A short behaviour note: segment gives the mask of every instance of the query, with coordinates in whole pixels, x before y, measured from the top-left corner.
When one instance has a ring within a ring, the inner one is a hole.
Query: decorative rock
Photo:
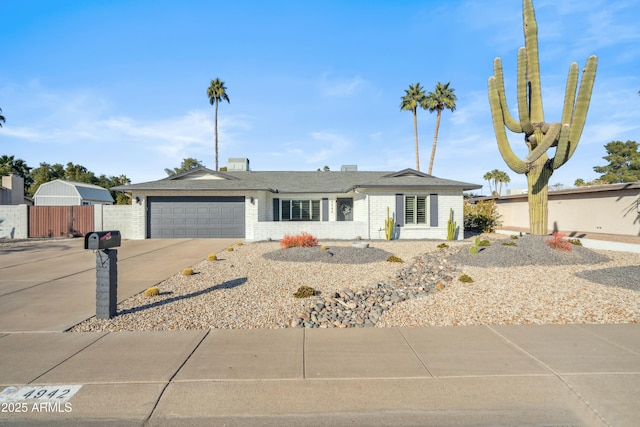
[[[352,242],[352,247],[363,249],[367,248],[369,247],[369,243],[365,242]]]

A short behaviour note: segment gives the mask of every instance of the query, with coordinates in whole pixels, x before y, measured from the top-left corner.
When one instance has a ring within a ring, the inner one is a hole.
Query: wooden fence
[[[29,206],[29,237],[59,237],[80,236],[94,230],[94,210],[93,206]]]

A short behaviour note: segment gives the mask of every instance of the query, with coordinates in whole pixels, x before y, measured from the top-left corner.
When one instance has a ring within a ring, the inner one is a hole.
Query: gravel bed
[[[476,255],[468,255],[469,242],[447,242],[451,247],[439,250],[435,241],[373,241],[368,249],[352,248],[350,242],[322,242],[334,256],[322,254],[320,248],[299,251],[281,250],[277,242],[254,243],[236,247],[234,251],[218,253],[219,261],[204,261],[193,266],[196,274],[192,276],[175,275],[158,285],[162,295],[146,298],[142,292],[118,305],[118,315],[110,320],[91,319],[74,327],[73,331],[170,330],[223,328],[354,327],[553,323],[640,323],[639,254],[591,250],[577,246],[569,253],[550,249],[540,237],[516,239],[517,247],[502,246],[505,238],[491,235],[492,245]],[[292,296],[301,285],[311,286],[318,292],[315,298],[297,299]],[[404,259],[406,263],[386,262],[390,253]],[[463,283],[457,279],[464,273],[474,278],[472,283]]]
[[[318,262],[340,264],[362,264],[385,261],[393,254],[384,250],[372,247],[366,248],[359,248],[344,246],[325,246],[326,250],[322,250],[320,246],[306,248],[289,248],[285,250],[280,249],[266,253],[262,256],[269,260],[275,261],[298,262]]]
[[[472,266],[512,267],[516,266],[545,265],[551,265],[592,264],[605,262],[611,260],[607,255],[576,245],[572,245],[572,251],[554,250],[545,243],[550,237],[542,236],[523,235],[516,239],[493,237],[489,239],[491,246],[479,248],[478,254],[471,254],[467,251],[461,251],[451,257],[450,262]],[[507,246],[503,244],[512,245],[516,246]]]

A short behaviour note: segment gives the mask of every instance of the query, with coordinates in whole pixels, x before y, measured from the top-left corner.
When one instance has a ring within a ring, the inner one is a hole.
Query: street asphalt
[[[514,426],[638,426],[640,415],[640,324],[545,325],[391,328],[238,330],[204,330],[159,332],[72,333],[64,331],[95,314],[95,255],[78,239],[28,243],[0,249],[0,424],[22,425],[277,426]],[[118,298],[119,302],[226,248],[236,240],[212,239],[124,241],[118,252]]]

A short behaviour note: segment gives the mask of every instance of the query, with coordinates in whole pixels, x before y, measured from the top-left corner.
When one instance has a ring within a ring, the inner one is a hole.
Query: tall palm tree
[[[211,105],[215,105],[215,170],[219,171],[218,152],[218,106],[220,101],[225,100],[230,103],[229,97],[226,92],[227,88],[223,85],[226,84],[218,78],[214,80],[210,80],[210,85],[207,90],[207,96]]]
[[[416,170],[420,171],[419,160],[419,150],[417,124],[417,109],[419,106],[424,109],[426,109],[426,97],[424,89],[419,82],[414,85],[410,84],[409,89],[405,89],[406,94],[401,99],[400,107],[402,111],[412,111],[413,113],[414,134],[415,142]]]
[[[2,113],[2,109],[0,108],[0,127],[2,127],[2,123],[6,122],[5,121],[5,117],[1,114]]]
[[[493,193],[491,188],[491,184],[494,178],[493,172],[491,171],[486,173],[485,173],[483,177],[484,180],[488,181],[489,187],[489,192],[492,196]]]
[[[502,171],[498,171],[496,179],[497,183],[499,183],[498,195],[501,195],[502,187],[503,183],[505,184],[510,182],[510,178],[506,172]]]
[[[428,174],[431,175],[434,161],[441,116],[441,111],[448,108],[451,112],[455,111],[457,98],[454,93],[455,89],[449,87],[450,82],[444,85],[438,82],[433,92],[429,92],[426,97],[426,108],[431,112],[437,111],[436,124],[432,149]]]

